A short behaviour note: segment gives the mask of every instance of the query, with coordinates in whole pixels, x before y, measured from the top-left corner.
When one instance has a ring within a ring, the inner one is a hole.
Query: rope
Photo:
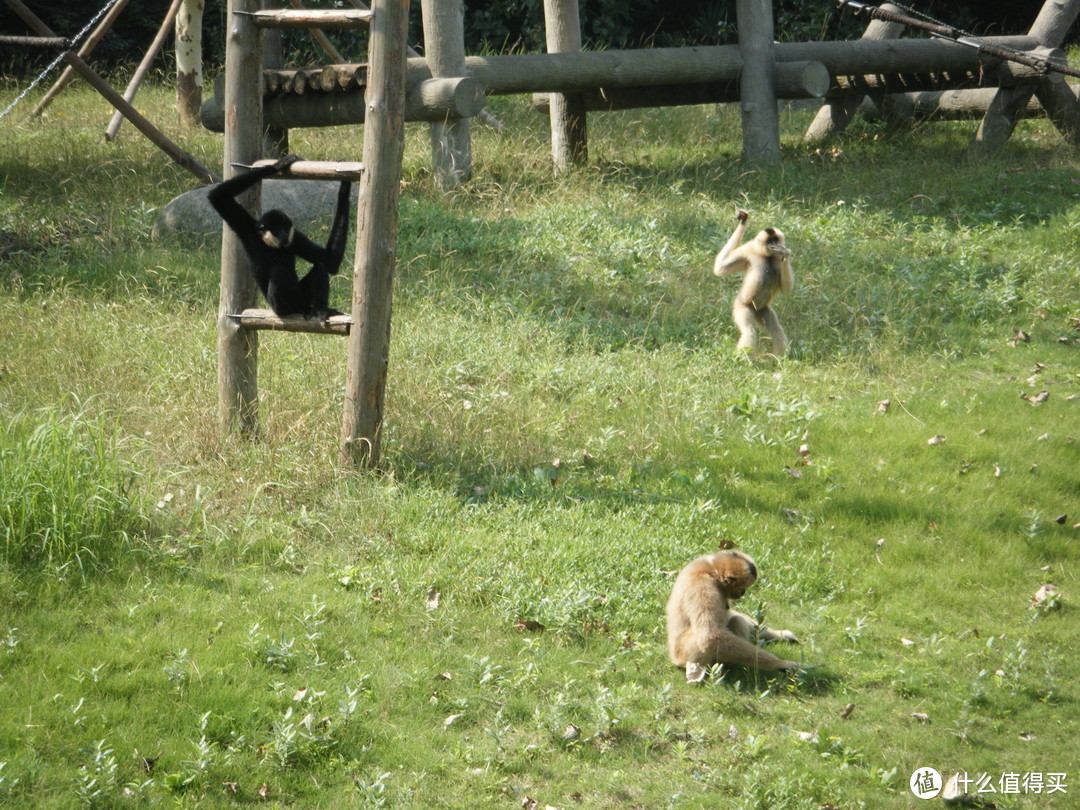
[[[1028,53],[986,42],[971,34],[920,12],[897,3],[892,3],[908,13],[901,13],[854,0],[834,0],[840,9],[850,7],[858,14],[864,14],[872,19],[898,23],[910,27],[926,31],[933,36],[978,49],[981,53],[991,57],[1026,65],[1042,73],[1052,71],[1075,77],[1080,77],[1080,69]]]
[[[73,37],[68,42],[67,49],[62,52],[40,73],[28,87],[13,100],[9,106],[0,113],[0,121],[16,106],[54,69],[85,35],[91,28],[97,24],[112,6],[121,0],[107,0],[105,6]]]

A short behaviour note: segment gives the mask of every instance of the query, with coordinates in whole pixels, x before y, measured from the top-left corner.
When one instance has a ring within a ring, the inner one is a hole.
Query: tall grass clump
[[[17,415],[0,426],[0,553],[6,563],[21,569],[74,568],[81,573],[102,568],[133,547],[137,538],[145,533],[146,523],[132,489],[138,473],[118,454],[118,440],[101,419],[53,408]]]

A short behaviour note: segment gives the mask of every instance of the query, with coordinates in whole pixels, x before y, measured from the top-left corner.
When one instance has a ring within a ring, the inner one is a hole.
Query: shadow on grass
[[[736,692],[758,696],[766,692],[771,694],[794,693],[806,696],[821,696],[833,694],[843,681],[837,674],[823,667],[809,665],[795,672],[768,672],[750,667],[735,665],[723,665],[712,669],[705,684],[710,688],[729,689]]]

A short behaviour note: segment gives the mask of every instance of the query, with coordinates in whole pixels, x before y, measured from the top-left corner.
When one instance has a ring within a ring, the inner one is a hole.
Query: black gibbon
[[[785,670],[799,668],[798,662],[782,659],[753,643],[750,638],[797,643],[796,637],[789,631],[776,631],[758,624],[746,615],[730,609],[729,602],[740,597],[757,580],[757,567],[747,554],[737,551],[723,551],[699,557],[684,567],[676,578],[666,609],[669,654],[673,663],[682,669],[691,664],[706,668],[716,663],[745,665],[768,670]]]
[[[340,311],[329,308],[329,277],[338,272],[343,258],[348,230],[351,184],[348,180],[341,182],[334,219],[326,246],[322,247],[314,243],[295,227],[289,216],[277,209],[266,211],[259,220],[254,219],[234,198],[268,176],[282,172],[301,158],[287,155],[272,165],[253,169],[215,186],[209,193],[209,201],[237,235],[251,261],[251,268],[256,282],[271,308],[280,317],[299,315],[316,318],[324,322],[332,315],[341,315]],[[298,277],[295,264],[298,257],[311,263],[311,268],[302,279]]]
[[[771,304],[777,293],[789,294],[794,287],[794,277],[790,261],[791,251],[786,247],[784,234],[778,229],[769,227],[759,232],[752,241],[742,245],[748,214],[742,210],[737,210],[738,226],[716,257],[712,273],[719,277],[740,272],[745,273],[741,288],[733,303],[732,317],[740,333],[738,348],[753,351],[757,344],[757,330],[754,324],[766,326],[772,340],[772,353],[780,357],[787,351],[788,339]]]

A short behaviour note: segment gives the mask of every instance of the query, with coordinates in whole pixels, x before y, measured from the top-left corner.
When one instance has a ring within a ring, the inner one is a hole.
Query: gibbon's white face
[[[286,214],[277,210],[272,210],[265,213],[259,222],[258,227],[262,241],[269,247],[276,249],[287,248],[293,243],[295,231],[292,221]]]

